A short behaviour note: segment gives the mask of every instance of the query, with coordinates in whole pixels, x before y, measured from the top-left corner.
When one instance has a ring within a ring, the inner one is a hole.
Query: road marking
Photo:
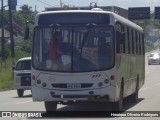
[[[160,83],[156,83],[158,84],[155,84],[155,86],[159,86],[160,84]]]
[[[148,87],[146,87],[139,90],[142,91],[150,88]]]
[[[21,104],[31,102],[33,100],[29,100],[30,101],[19,102],[14,104]]]

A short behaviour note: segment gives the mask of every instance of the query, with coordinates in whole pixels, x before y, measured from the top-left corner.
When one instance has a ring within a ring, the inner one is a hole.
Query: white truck
[[[17,93],[19,97],[23,97],[24,91],[25,90],[31,90],[31,57],[24,57],[26,58],[22,58],[18,60],[15,67],[13,67],[13,73],[14,85],[14,89],[18,90],[17,91]]]

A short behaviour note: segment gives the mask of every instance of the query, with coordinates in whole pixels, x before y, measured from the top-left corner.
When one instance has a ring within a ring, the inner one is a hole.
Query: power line
[[[52,5],[51,5],[40,0],[37,0],[37,1],[49,6],[54,6]]]

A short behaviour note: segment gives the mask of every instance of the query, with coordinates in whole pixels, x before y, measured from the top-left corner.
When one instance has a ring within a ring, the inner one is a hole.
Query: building
[[[111,11],[116,13],[128,19],[128,10],[126,10],[126,9],[115,6],[96,6],[99,8],[103,9],[105,11]],[[58,7],[48,7],[44,10],[48,11],[52,11],[63,10],[89,10],[92,8],[89,6],[87,7],[62,7],[64,8]]]
[[[10,38],[10,34],[9,31],[8,31],[4,29],[4,39],[9,39]],[[0,40],[2,37],[2,29],[0,27]]]

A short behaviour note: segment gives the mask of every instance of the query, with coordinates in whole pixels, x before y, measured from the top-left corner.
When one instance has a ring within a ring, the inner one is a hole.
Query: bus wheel
[[[24,91],[23,89],[19,89],[18,88],[17,93],[19,97],[23,97]]]
[[[120,92],[119,99],[115,104],[115,111],[122,111],[123,109],[123,88],[121,84],[121,87]]]
[[[138,97],[139,85],[139,79],[137,79],[136,88],[135,94],[134,92],[130,97],[132,99],[129,99],[133,102],[137,102],[138,101]]]
[[[46,112],[55,111],[56,111],[57,107],[57,103],[52,101],[46,101],[44,102],[45,106]]]

